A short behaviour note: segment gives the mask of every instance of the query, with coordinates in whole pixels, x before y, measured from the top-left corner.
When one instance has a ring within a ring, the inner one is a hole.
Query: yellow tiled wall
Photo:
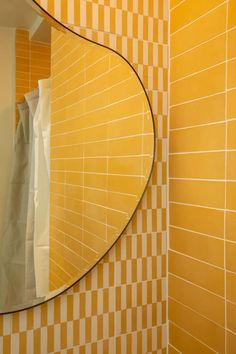
[[[68,31],[66,33],[53,29],[52,34],[52,64],[51,77],[52,81],[51,154],[51,196],[50,265],[50,288],[53,290],[75,281],[81,275],[91,268],[108,249],[124,229],[134,211],[148,181],[153,161],[154,145],[153,122],[148,101],[141,84],[131,67],[119,56],[110,50],[87,41]]]
[[[50,77],[50,69],[51,65],[50,60],[51,52],[50,45],[48,44],[35,41],[29,39],[29,31],[22,29],[16,29],[16,102],[20,101],[24,98],[24,94],[37,87],[38,80]],[[16,124],[19,118],[17,113],[16,118]]]
[[[71,0],[65,1],[43,0],[38,2],[60,21],[75,25],[75,30],[87,37],[113,48],[127,58],[141,78],[148,93],[154,113],[157,137],[157,152],[152,177],[143,200],[126,232],[99,265],[75,286],[65,294],[41,306],[25,311],[0,317],[0,353],[9,354],[30,353],[39,354],[53,353],[70,354],[94,354],[166,353],[166,221],[167,135],[168,43],[168,0],[150,1],[127,1],[101,0],[97,1]],[[89,28],[81,30],[79,25]]]
[[[211,0],[207,1],[186,0],[180,1],[172,0],[171,4],[170,21],[170,148],[170,239],[169,262],[169,287],[170,353],[219,353],[232,354],[236,353],[236,260],[236,175],[235,170],[236,155],[235,150],[236,132],[235,128],[236,108],[236,1]]]

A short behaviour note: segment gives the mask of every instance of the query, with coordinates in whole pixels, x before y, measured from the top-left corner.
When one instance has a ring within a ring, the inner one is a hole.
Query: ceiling
[[[8,27],[19,28],[30,29],[34,23],[38,16],[36,12],[32,9],[30,5],[27,4],[26,0],[0,0],[0,27]]]

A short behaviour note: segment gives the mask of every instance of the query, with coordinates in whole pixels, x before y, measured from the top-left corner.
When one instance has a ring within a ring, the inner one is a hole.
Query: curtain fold
[[[0,311],[6,311],[23,304],[29,305],[34,303],[36,298],[48,296],[49,286],[49,205],[50,171],[49,161],[50,149],[50,79],[39,80],[39,88],[25,95],[25,102],[18,105],[20,118],[15,137],[13,162],[3,231],[0,237]]]

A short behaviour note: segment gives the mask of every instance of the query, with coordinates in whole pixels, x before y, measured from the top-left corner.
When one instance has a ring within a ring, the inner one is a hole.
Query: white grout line
[[[176,298],[169,297],[169,299],[170,299],[186,308],[196,314],[200,317],[201,317],[210,322],[213,324],[214,324],[218,327],[222,329],[225,329],[225,326],[222,325],[211,319],[194,309],[189,306],[188,306],[184,304],[180,301],[175,299]],[[194,337],[195,339],[197,338],[195,337]],[[208,345],[206,344],[205,344],[206,346]],[[208,347],[210,348],[209,345]],[[199,340],[198,338],[197,340]],[[219,354],[218,352],[217,354]]]
[[[222,94],[226,93],[225,92],[225,90],[217,92],[216,93],[203,96],[199,97],[189,100],[178,103],[171,105],[170,104],[170,108],[178,107],[184,105],[194,102],[196,102],[207,98],[216,96]]]
[[[170,199],[170,204],[174,204],[187,206],[199,208],[203,209],[220,211],[224,211],[225,210],[224,206],[223,208],[218,208],[209,206],[205,206],[196,204],[187,203],[176,201],[171,201]]]
[[[195,341],[200,343],[209,349],[213,352],[217,354],[219,354],[219,352],[217,352],[213,349],[210,347],[205,343],[197,338],[189,332],[183,328],[181,327],[171,320],[170,322],[179,329],[194,339]],[[175,299],[174,300],[175,302]]]
[[[201,43],[194,46],[174,56],[170,58],[170,61],[174,60],[174,59],[179,57],[182,56],[182,55],[192,51],[193,50],[205,44],[206,44],[211,41],[223,35],[228,32],[230,32],[236,29],[236,26],[235,26],[230,29],[226,31],[220,33],[216,35],[205,41],[201,42]]]
[[[224,172],[225,176],[224,203],[224,257],[224,282],[225,312],[225,353],[227,353],[227,329],[226,331],[227,325],[227,292],[226,271],[227,262],[226,257],[226,233],[227,231],[226,226],[226,222],[227,210],[226,212],[227,204],[227,159],[228,155],[227,151],[228,145],[228,135],[227,108],[227,92],[228,84],[227,86],[228,78],[228,64],[226,64],[225,71],[225,122],[226,126],[225,133],[225,170]],[[226,44],[225,51],[226,61],[228,57],[228,34],[227,30],[228,24],[228,0],[226,2]]]
[[[172,132],[179,131],[189,129],[191,129],[203,127],[214,125],[225,123],[225,120],[221,120],[217,121],[206,123],[193,125],[181,127],[179,128],[172,128],[171,127],[170,132],[174,131]]]
[[[184,278],[183,277],[171,272],[170,271],[170,275],[185,282],[198,288],[206,292],[207,293],[208,293],[215,296],[216,297],[221,299],[224,300],[224,296],[222,296],[218,294],[214,293],[214,292],[199,285],[195,283],[194,282]]]
[[[217,237],[217,236],[205,233],[195,230],[186,228],[172,224],[170,224],[170,228],[178,229],[184,231],[195,234],[197,236],[202,236],[215,239],[218,240],[219,240],[223,241],[223,237]]]
[[[170,7],[170,12],[171,12],[185,2],[187,0],[183,0],[181,1],[176,5],[171,8]],[[169,23],[170,21],[170,16],[169,18]]]
[[[203,150],[191,151],[175,152],[169,153],[169,156],[176,155],[181,155],[198,154],[203,154],[214,153],[218,153],[225,152],[225,150],[223,149],[218,149],[220,150],[214,149],[216,150]]]
[[[220,4],[204,13],[195,19],[191,21],[177,30],[171,33],[170,35],[171,37],[177,33],[188,27],[196,22],[201,19],[205,17],[209,14],[213,12],[224,5],[225,5],[225,0],[223,0]]]
[[[194,257],[181,252],[173,249],[170,249],[171,252],[172,250],[172,252],[182,256],[183,257],[189,258],[190,259],[196,262],[204,264],[208,266],[209,267],[211,267],[219,270],[224,271],[224,268],[221,267],[216,265],[199,259]],[[220,296],[219,293],[218,295]]]
[[[198,75],[204,72],[209,71],[212,69],[226,64],[226,60],[222,61],[216,64],[209,66],[208,67],[194,72],[187,75],[181,77],[175,80],[171,81],[170,85],[172,86],[174,84],[184,80]]]

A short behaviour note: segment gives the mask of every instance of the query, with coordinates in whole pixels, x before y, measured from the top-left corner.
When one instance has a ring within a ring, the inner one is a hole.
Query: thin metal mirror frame
[[[75,32],[64,24],[57,20],[40,5],[34,0],[22,0],[27,2],[31,6],[43,17],[47,20],[48,19],[49,23],[58,30],[62,30],[64,32],[68,31],[81,38],[98,46],[105,48],[119,56],[127,63],[135,74],[139,81],[142,87],[148,103],[152,119],[153,135],[153,154],[152,163],[145,187],[135,208],[124,228],[122,230],[119,235],[109,247],[91,267],[81,276],[75,281],[70,284],[64,289],[60,292],[53,296],[42,301],[29,306],[23,307],[20,309],[4,312],[0,312],[0,315],[5,315],[25,311],[48,302],[65,293],[74,286],[90,272],[109,252],[116,243],[121,237],[131,221],[134,215],[138,209],[144,195],[147,189],[150,180],[152,175],[155,160],[156,152],[156,136],[154,116],[149,98],[143,83],[141,79],[136,71],[131,64],[123,55],[111,48],[105,45],[98,43],[79,34]],[[91,30],[96,31],[91,28]]]

